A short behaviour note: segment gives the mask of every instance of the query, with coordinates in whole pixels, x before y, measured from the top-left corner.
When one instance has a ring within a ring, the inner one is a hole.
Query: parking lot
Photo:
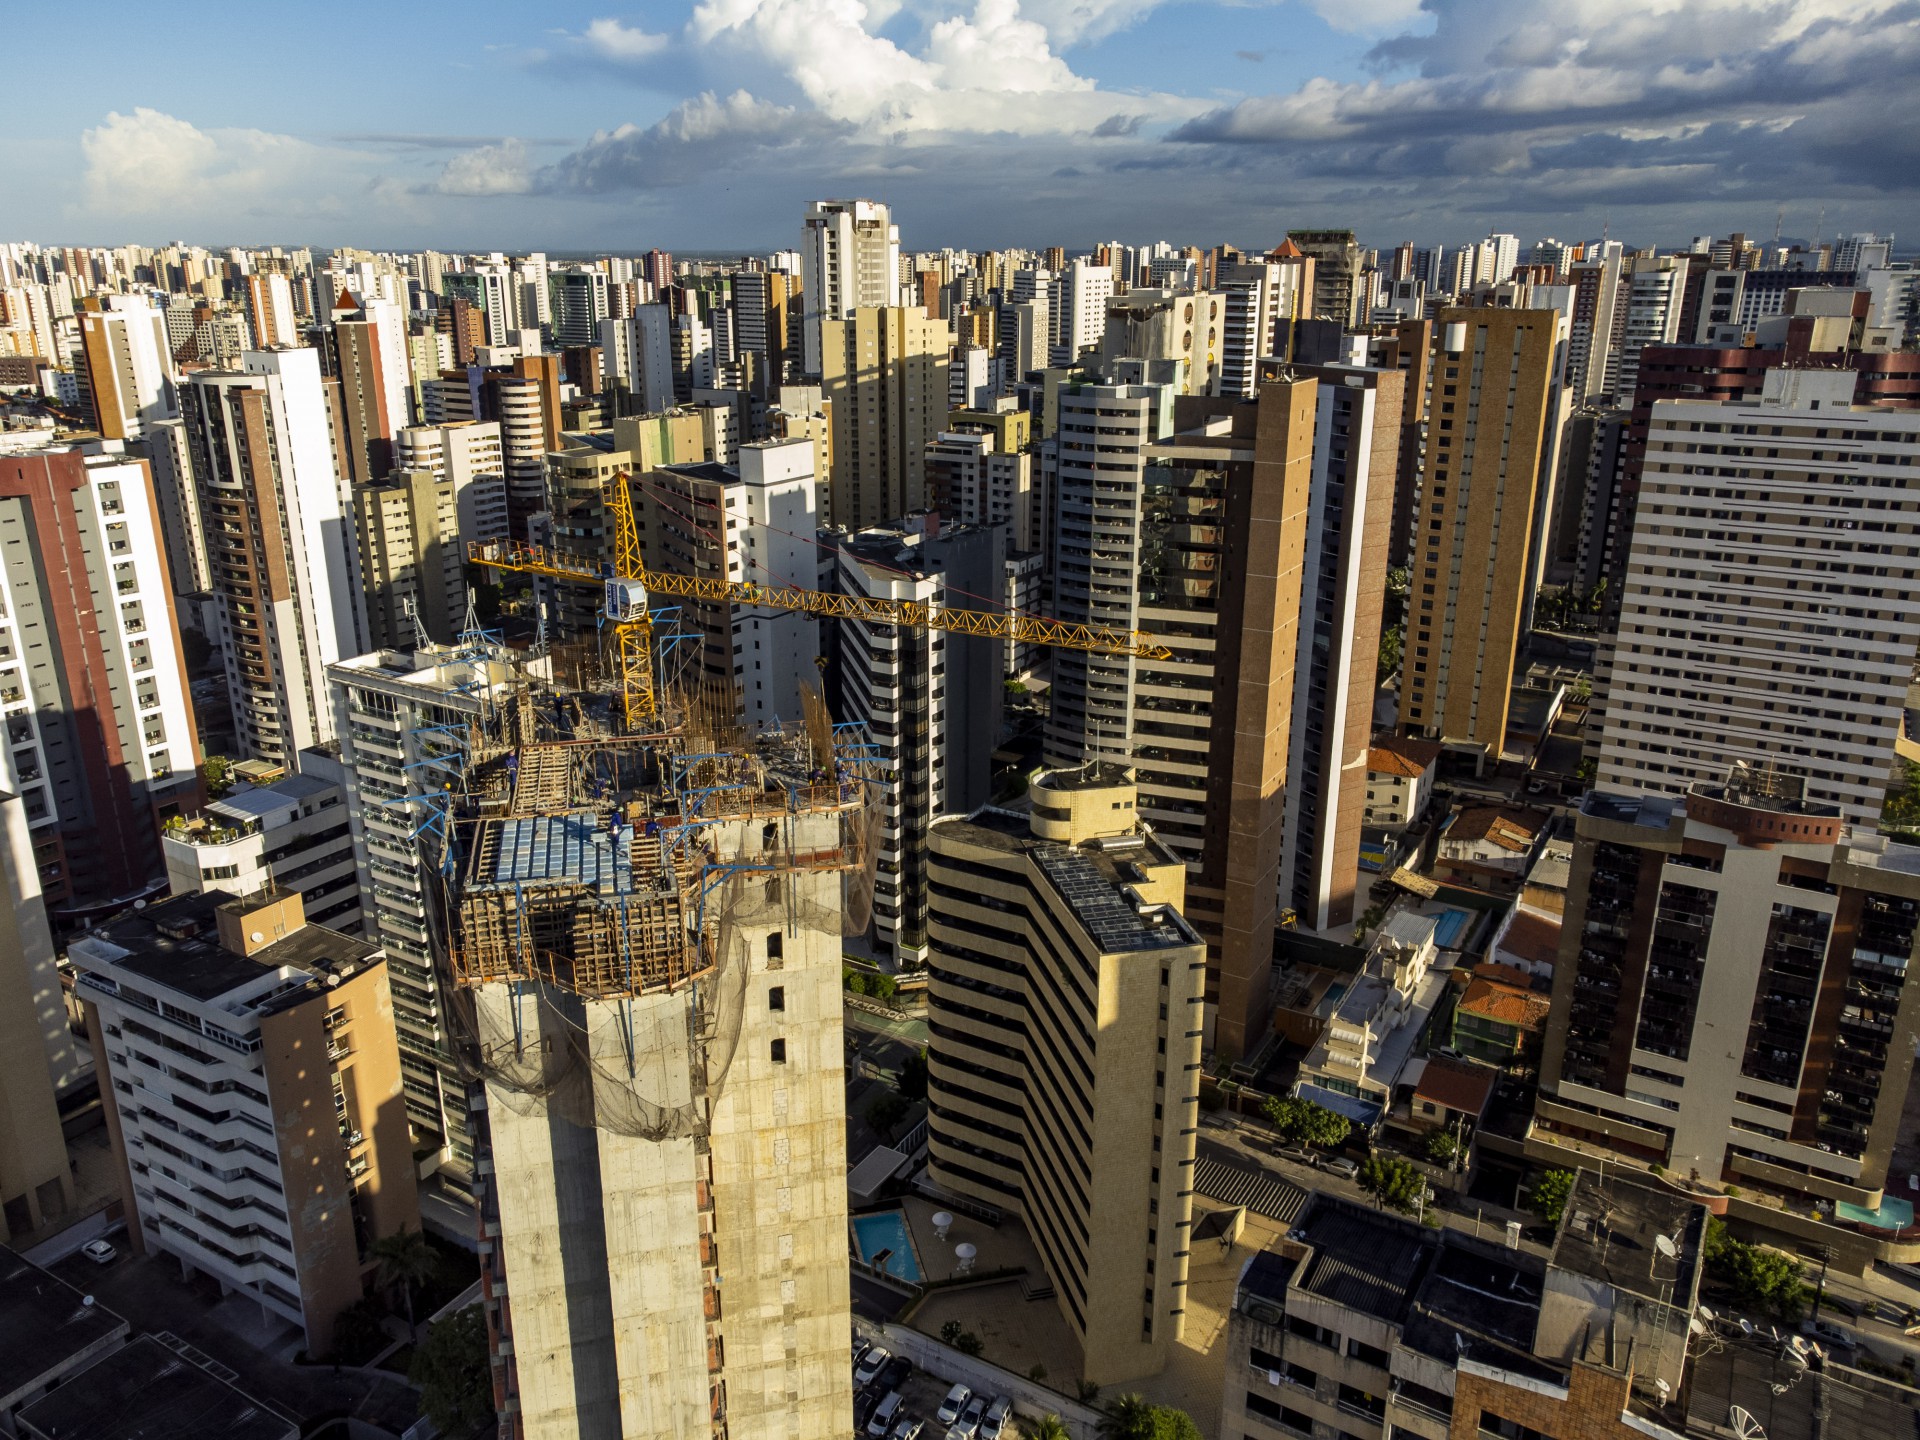
[[[897,1388],[902,1398],[887,1434],[900,1440],[943,1440],[951,1428],[936,1417],[951,1388],[950,1382],[916,1369],[909,1372],[901,1384],[888,1383],[888,1372],[884,1370],[864,1388],[858,1387],[856,1375],[855,1435],[872,1438],[868,1427],[873,1412]],[[1010,1415],[1000,1433],[1000,1440],[1012,1440],[1023,1433],[1015,1419]],[[990,1404],[995,1397],[987,1395],[984,1399]],[[981,1431],[982,1440],[988,1440],[986,1432]]]

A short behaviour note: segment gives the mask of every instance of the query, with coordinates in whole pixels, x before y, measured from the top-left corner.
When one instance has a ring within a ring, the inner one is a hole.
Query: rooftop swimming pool
[[[918,1284],[923,1278],[904,1213],[897,1209],[853,1217],[852,1224],[860,1257],[865,1262],[895,1277]]]
[[[1449,909],[1435,917],[1436,923],[1435,939],[1440,948],[1452,948],[1457,944],[1471,917],[1467,911],[1458,909]]]

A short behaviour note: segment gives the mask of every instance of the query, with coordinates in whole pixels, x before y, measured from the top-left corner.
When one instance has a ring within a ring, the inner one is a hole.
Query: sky
[[[191,243],[571,252],[758,251],[796,246],[809,199],[867,197],[890,203],[907,249],[1155,242],[1271,246],[1290,227],[1353,227],[1369,245],[1458,243],[1490,232],[1676,245],[1704,233],[1822,238],[1864,229],[1920,238],[1920,0],[1156,0],[705,0],[625,5],[468,0],[456,7],[337,0],[325,7],[90,1],[77,13],[46,4],[10,10],[8,135],[0,159],[0,237],[54,244]]]

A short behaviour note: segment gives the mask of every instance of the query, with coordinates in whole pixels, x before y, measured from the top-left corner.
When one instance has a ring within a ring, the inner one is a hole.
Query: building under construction
[[[616,739],[594,720],[597,698],[540,693],[528,691],[474,724],[459,776],[442,794],[414,798],[423,863],[440,875],[439,938],[471,1104],[485,1282],[502,1437],[632,1440],[642,1437],[805,1437],[843,1433],[851,1410],[841,951],[850,891],[857,919],[871,878],[866,786],[816,701],[807,724],[758,734],[697,734],[687,725]]]

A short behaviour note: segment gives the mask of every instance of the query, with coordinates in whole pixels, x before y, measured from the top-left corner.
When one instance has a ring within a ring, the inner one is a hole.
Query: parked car
[[[855,1431],[863,1431],[881,1397],[876,1390],[864,1390],[856,1395],[853,1415]]]
[[[1012,1405],[1010,1398],[1002,1396],[995,1398],[983,1417],[978,1433],[979,1440],[1001,1440]]]
[[[891,1440],[920,1440],[925,1424],[924,1420],[909,1417],[901,1420],[895,1427]]]
[[[913,1370],[912,1364],[905,1357],[896,1355],[889,1359],[880,1372],[877,1381],[877,1387],[883,1391],[903,1389]]]
[[[963,1383],[954,1383],[936,1414],[936,1422],[942,1425],[951,1425],[956,1423],[972,1396],[971,1388]]]
[[[957,1434],[960,1440],[976,1440],[987,1403],[987,1397],[976,1394],[969,1402],[949,1434]]]
[[[871,1342],[863,1337],[855,1336],[853,1340],[851,1359],[856,1368],[864,1356],[871,1348]]]
[[[1320,1161],[1320,1169],[1348,1180],[1356,1179],[1359,1167],[1352,1159],[1344,1156],[1335,1156]]]
[[[874,1346],[866,1352],[856,1366],[853,1379],[857,1387],[865,1387],[876,1377],[891,1357],[890,1352],[882,1347]]]
[[[1852,1350],[1858,1347],[1858,1340],[1848,1332],[1824,1321],[1812,1319],[1802,1322],[1801,1329],[1802,1334],[1821,1344],[1834,1348]]]
[[[93,1263],[104,1266],[112,1263],[118,1256],[117,1248],[105,1239],[97,1239],[88,1243],[82,1248],[80,1253]]]
[[[904,1399],[898,1390],[889,1391],[874,1411],[865,1428],[868,1435],[876,1437],[885,1437],[897,1418]]]

